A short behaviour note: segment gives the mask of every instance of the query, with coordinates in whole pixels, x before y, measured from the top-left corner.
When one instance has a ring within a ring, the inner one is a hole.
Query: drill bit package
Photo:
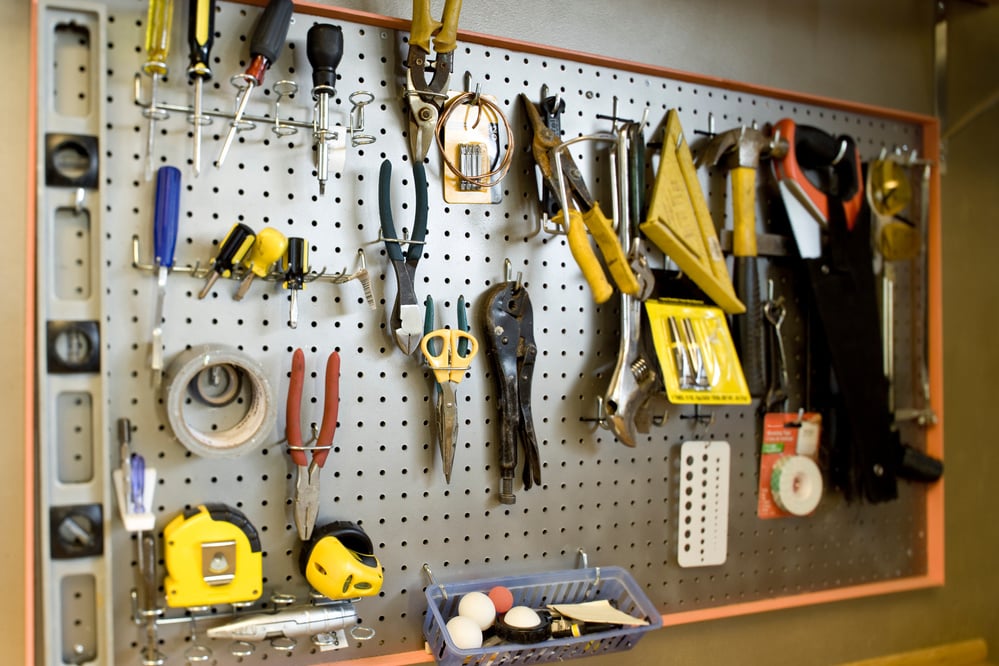
[[[696,302],[672,300],[649,300],[646,304],[654,345],[662,369],[668,399],[675,404],[749,404],[751,399],[741,365],[738,358],[724,314],[721,309]]]

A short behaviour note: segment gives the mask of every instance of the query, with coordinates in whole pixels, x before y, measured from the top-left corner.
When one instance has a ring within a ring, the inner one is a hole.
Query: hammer
[[[746,307],[746,313],[732,317],[743,370],[751,396],[761,396],[765,390],[763,338],[763,317],[757,264],[756,211],[756,172],[761,158],[776,152],[773,139],[755,128],[739,127],[714,136],[698,160],[698,164],[716,165],[724,156],[730,160],[733,217],[733,233],[734,279],[736,294]]]

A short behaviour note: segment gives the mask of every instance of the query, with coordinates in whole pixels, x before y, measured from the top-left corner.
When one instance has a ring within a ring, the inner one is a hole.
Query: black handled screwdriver
[[[230,277],[236,264],[240,263],[247,254],[255,240],[254,230],[244,223],[235,223],[220,244],[218,253],[212,262],[212,271],[198,296],[199,299],[205,299],[219,277]]]
[[[254,88],[262,85],[265,73],[278,58],[286,40],[294,7],[291,0],[270,0],[257,22],[250,40],[250,52],[252,59],[244,73],[235,75],[230,81],[241,90],[237,96],[238,107],[215,165],[221,167],[230,149],[241,122],[249,99]]]
[[[297,328],[298,320],[298,292],[304,288],[306,275],[309,271],[308,262],[308,246],[304,238],[298,237],[289,237],[286,252],[283,259],[284,282],[282,286],[290,291],[290,315],[288,323],[291,328]]]
[[[313,136],[317,151],[317,176],[319,183],[319,193],[323,196],[328,178],[328,143],[332,137],[329,127],[329,104],[331,97],[335,94],[336,70],[343,56],[343,35],[340,27],[329,24],[316,24],[310,28],[307,34],[307,57],[313,69],[313,84],[312,95],[316,105],[316,118]]]
[[[209,62],[210,53],[214,40],[214,18],[216,7],[216,0],[190,0],[189,8],[188,41],[190,49],[188,75],[195,85],[193,113],[190,119],[194,127],[193,162],[193,171],[195,176],[199,176],[201,160],[202,126],[210,122],[202,113],[203,84],[213,77]]]

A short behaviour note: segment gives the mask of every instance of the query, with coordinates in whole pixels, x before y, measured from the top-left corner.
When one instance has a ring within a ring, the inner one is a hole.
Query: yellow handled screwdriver
[[[270,271],[271,267],[284,256],[289,242],[283,233],[274,228],[268,227],[260,231],[250,251],[249,257],[245,263],[248,273],[243,277],[235,296],[236,301],[242,300],[248,291],[255,277],[266,277]]]
[[[211,79],[212,73],[209,63],[209,58],[214,39],[214,17],[216,9],[216,0],[190,0],[189,11],[188,40],[190,51],[189,67],[187,71],[189,79],[193,80],[195,88],[193,113],[190,120],[194,126],[193,163],[194,176],[198,176],[200,172],[202,135],[202,126],[210,122],[202,113],[203,82]]]
[[[151,180],[153,169],[155,129],[156,120],[166,116],[156,105],[157,90],[160,77],[166,77],[168,72],[166,61],[168,56],[173,10],[173,0],[149,0],[145,44],[147,59],[142,68],[143,72],[151,76],[152,81],[149,106],[144,113],[149,120],[149,129],[147,145],[147,157],[145,173],[146,180]]]
[[[212,261],[212,271],[198,296],[199,299],[205,299],[219,277],[230,277],[236,264],[240,263],[249,251],[255,240],[254,231],[248,225],[236,222],[220,244],[218,252]]]

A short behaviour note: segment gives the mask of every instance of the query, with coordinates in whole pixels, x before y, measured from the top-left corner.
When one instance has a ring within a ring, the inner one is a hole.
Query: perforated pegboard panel
[[[568,109],[562,125],[569,136],[607,128],[598,112],[632,118],[649,109],[648,140],[669,108],[678,108],[689,140],[696,145],[695,130],[772,122],[784,116],[856,137],[865,160],[883,148],[920,145],[918,126],[476,44],[459,44],[455,65],[496,98],[511,119],[518,145],[500,206],[464,207],[442,203],[439,159],[429,161],[430,227],[416,285],[417,297],[434,296],[439,321],[453,326],[458,295],[469,300],[473,334],[478,330],[479,296],[503,276],[506,257],[532,294],[539,351],[533,394],[544,484],[525,493],[518,485],[515,506],[498,504],[498,424],[495,389],[486,357],[480,355],[459,390],[460,437],[451,485],[445,485],[432,433],[431,378],[424,365],[397,350],[385,323],[394,297],[394,278],[378,238],[377,170],[383,158],[392,160],[396,225],[411,227],[412,181],[401,101],[400,36],[383,28],[333,21],[344,28],[344,50],[333,118],[345,123],[350,93],[368,89],[376,99],[366,110],[366,128],[378,142],[348,150],[345,168],[318,197],[309,131],[278,139],[264,127],[241,134],[222,170],[211,166],[226,126],[219,120],[206,129],[202,175],[192,177],[190,127],[178,113],[158,125],[156,164],[179,165],[185,175],[177,263],[208,262],[216,243],[236,220],[308,238],[314,268],[351,268],[359,247],[365,248],[380,307],[368,310],[359,284],[311,284],[303,293],[299,328],[287,328],[288,296],[273,283],[258,282],[243,303],[232,300],[235,283],[221,279],[210,298],[197,300],[201,283],[178,273],[169,282],[164,336],[167,362],[188,346],[212,343],[234,344],[260,361],[277,388],[281,408],[271,446],[236,460],[207,460],[190,454],[172,438],[149,380],[147,355],[156,280],[132,267],[131,235],[139,234],[145,262],[151,254],[153,183],[143,180],[146,122],[132,100],[133,76],[142,64],[146,0],[112,0],[107,8],[106,142],[102,147],[103,222],[91,230],[102,242],[106,393],[108,425],[125,416],[135,425],[134,446],[160,474],[154,506],[159,530],[185,507],[220,500],[242,509],[260,532],[264,553],[265,599],[274,591],[306,596],[290,503],[295,471],[279,442],[284,430],[283,404],[293,348],[305,349],[307,369],[320,377],[329,350],[342,355],[340,424],[323,478],[320,522],[354,519],[369,532],[386,573],[381,595],[357,602],[358,615],[378,636],[343,651],[320,655],[304,640],[291,657],[302,664],[422,649],[423,562],[443,581],[571,567],[581,546],[593,563],[626,566],[664,614],[915,575],[926,570],[922,489],[902,484],[898,501],[882,505],[847,504],[837,493],[828,493],[816,513],[806,519],[760,522],[755,514],[758,453],[755,406],[701,409],[710,421],[692,419],[693,408],[671,407],[667,421],[629,450],[592,422],[617,354],[618,300],[596,308],[562,237],[540,232],[527,126],[517,93],[538,98],[543,85],[563,96]],[[728,555],[723,566],[684,570],[677,566],[679,444],[688,439],[731,442]],[[260,9],[220,2],[206,107],[229,111],[234,91],[226,79],[246,66],[246,38]],[[143,636],[130,620],[136,545],[114,517],[107,570],[113,574],[114,654],[106,662],[136,663]],[[317,18],[297,14],[283,55],[268,74],[266,88],[281,79],[296,80],[301,92],[281,103],[281,114],[308,122],[312,113],[304,35]],[[910,336],[909,316],[921,316],[915,276],[899,264],[896,305],[899,402],[909,393],[922,342]],[[766,273],[793,304],[783,331],[791,350],[792,406],[804,406],[804,328],[795,306],[803,298],[785,264],[774,260]],[[178,6],[169,79],[159,88],[162,101],[189,105],[191,96],[179,27],[186,24],[186,8]],[[702,170],[703,185],[718,226],[726,223],[727,188],[722,170]],[[188,624],[163,626],[161,648],[179,662],[191,638]],[[605,161],[584,150],[576,155],[599,195],[609,188]],[[307,379],[304,419],[319,421],[322,397],[319,379]],[[263,89],[250,104],[251,113],[272,114],[275,95]],[[235,663],[224,640],[211,643],[217,663]],[[106,427],[103,458],[114,461],[114,430]],[[278,655],[264,643],[244,663]]]

